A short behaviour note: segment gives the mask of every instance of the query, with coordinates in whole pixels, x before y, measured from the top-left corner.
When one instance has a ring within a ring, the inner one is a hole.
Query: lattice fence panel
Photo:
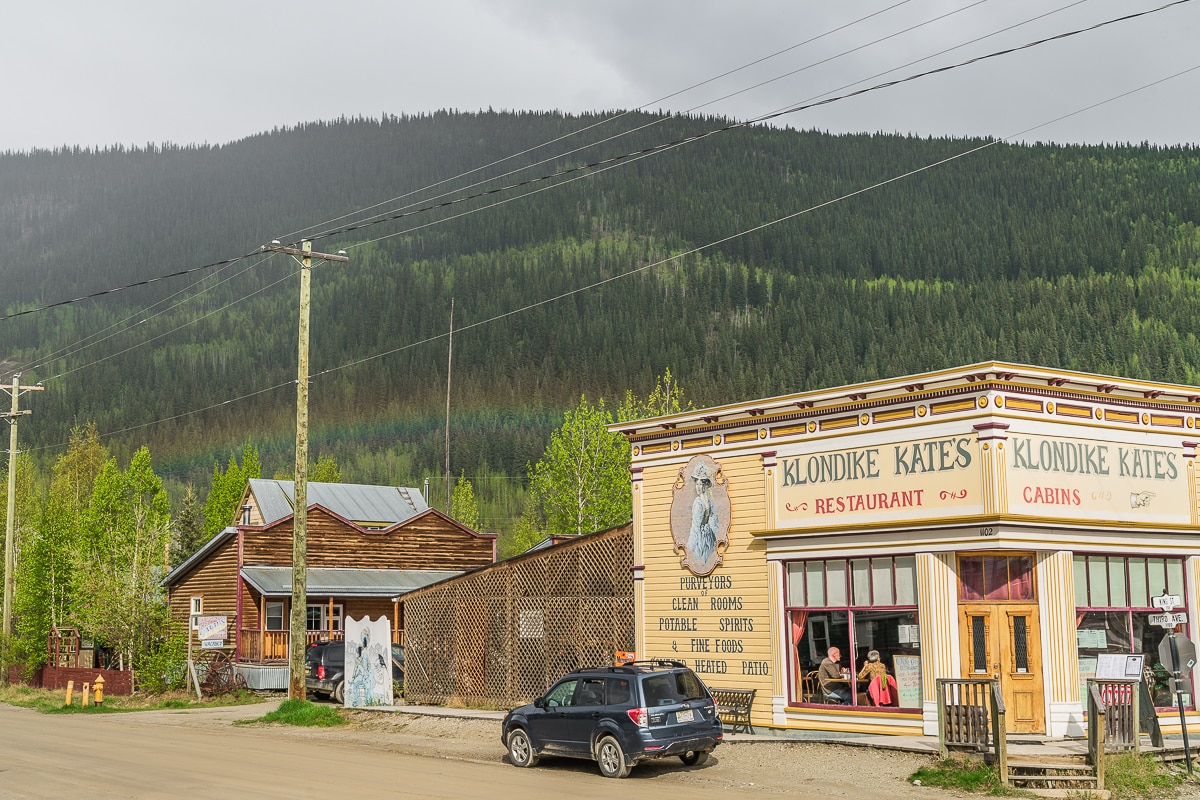
[[[634,625],[631,528],[624,527],[515,559],[405,597],[406,693],[407,702],[506,707],[531,700],[565,672],[583,666],[612,664],[615,651],[634,649]]]

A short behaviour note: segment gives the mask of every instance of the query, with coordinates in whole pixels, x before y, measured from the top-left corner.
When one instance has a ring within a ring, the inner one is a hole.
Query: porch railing
[[[1108,709],[1096,682],[1090,680],[1087,691],[1088,705],[1088,761],[1094,768],[1096,779],[1096,788],[1100,790],[1104,789],[1105,779],[1105,755],[1109,726],[1107,718]]]
[[[974,679],[936,679],[938,714],[939,751],[943,758],[947,757],[950,747],[968,747],[995,759],[1001,782],[1008,786],[1008,767],[1006,734],[1006,712],[998,681]]]
[[[1095,679],[1089,682],[1090,687],[1095,688],[1101,701],[1099,712],[1105,723],[1105,738],[1108,750],[1132,750],[1137,754],[1140,749],[1139,723],[1140,711],[1140,696],[1139,689],[1141,682],[1137,680]],[[1089,716],[1092,709],[1089,702]]]
[[[241,629],[240,634],[239,661],[251,662],[287,661],[289,656],[290,631],[265,631],[253,629]],[[306,644],[310,645],[319,641],[338,640],[344,640],[344,631],[340,630],[306,631]],[[392,629],[391,638],[393,644],[404,645],[404,630]]]

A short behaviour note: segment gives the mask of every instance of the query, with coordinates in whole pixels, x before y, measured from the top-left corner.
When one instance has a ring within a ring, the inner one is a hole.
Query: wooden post
[[[307,570],[307,488],[309,379],[308,368],[311,268],[313,258],[329,261],[346,262],[350,259],[342,251],[335,255],[313,252],[310,241],[304,240],[300,249],[282,246],[276,241],[263,246],[262,250],[284,253],[297,259],[301,265],[298,334],[297,384],[292,571],[292,606],[290,618],[289,673],[289,698],[306,700],[305,677]]]
[[[17,444],[17,423],[20,416],[30,414],[29,410],[19,411],[19,397],[23,391],[42,391],[41,385],[21,387],[19,373],[14,373],[12,382],[11,395],[11,412],[0,416],[10,422],[10,438],[7,491],[7,509],[4,551],[3,602],[2,622],[0,626],[0,685],[8,686],[9,682],[9,656],[11,640],[15,578],[15,511]]]
[[[89,683],[85,682],[82,684],[81,701],[82,707],[88,707],[90,704],[90,687]]]
[[[69,680],[67,684],[64,706],[69,706],[73,704],[74,686],[74,680]]]

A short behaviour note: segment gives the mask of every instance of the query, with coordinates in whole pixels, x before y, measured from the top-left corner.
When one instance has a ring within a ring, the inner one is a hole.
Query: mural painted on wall
[[[681,565],[699,576],[706,576],[722,563],[729,543],[730,503],[727,481],[720,465],[709,456],[701,455],[693,458],[680,469],[675,482],[671,511],[671,530],[675,552],[681,555]]]
[[[345,707],[359,707],[389,705],[393,703],[390,661],[390,622],[383,616],[373,621],[368,617],[358,620],[348,618],[345,625],[346,651],[344,702]]]

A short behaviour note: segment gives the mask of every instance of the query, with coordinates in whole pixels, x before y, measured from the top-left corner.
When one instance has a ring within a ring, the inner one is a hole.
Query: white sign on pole
[[[201,641],[201,645],[202,649],[211,649],[222,648],[226,645],[224,639],[206,639]]]
[[[1149,622],[1153,625],[1166,628],[1182,624],[1186,624],[1188,620],[1186,612],[1172,612],[1174,613],[1151,614],[1148,618]]]
[[[1170,612],[1176,607],[1183,605],[1180,596],[1163,594],[1163,595],[1152,598],[1152,605],[1165,611]]]
[[[195,618],[199,641],[203,642],[210,640],[223,640],[227,638],[228,630],[228,618],[224,616],[200,616]]]

